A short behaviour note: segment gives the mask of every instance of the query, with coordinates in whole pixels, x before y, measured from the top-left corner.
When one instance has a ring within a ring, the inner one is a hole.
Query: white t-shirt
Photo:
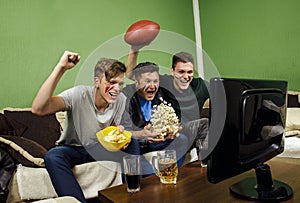
[[[122,115],[125,109],[126,99],[125,95],[122,92],[115,103],[109,105],[106,110],[102,113],[98,111],[95,105],[94,98],[94,86],[86,86],[80,85],[67,90],[59,94],[64,100],[66,106],[67,116],[65,124],[64,129],[60,138],[56,144],[63,145],[86,146],[94,144],[98,142],[96,135],[96,131],[97,132],[106,127],[112,125],[120,125]]]

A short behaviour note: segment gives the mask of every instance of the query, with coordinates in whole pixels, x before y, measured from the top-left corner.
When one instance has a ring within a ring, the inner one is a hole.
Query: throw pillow
[[[210,116],[209,108],[204,108],[201,110],[200,117],[203,118],[209,118]]]
[[[20,124],[28,128],[22,133],[18,133],[17,135],[28,139],[34,141],[42,146],[48,150],[55,146],[55,142],[59,139],[60,135],[60,125],[56,118],[55,114],[48,115],[44,116],[39,116],[34,114],[30,111],[12,111],[4,110],[4,114],[9,122],[13,127],[15,129],[20,128]]]
[[[19,136],[23,134],[23,133],[27,128],[27,127],[17,122],[14,123],[14,128],[11,124],[6,117],[6,116],[1,113],[0,114],[0,136],[1,134],[6,135],[14,135]]]
[[[31,140],[27,139],[23,137],[14,136],[6,135],[1,135],[0,138],[0,147],[6,150],[14,160],[18,163],[20,163],[25,166],[32,167],[44,167],[44,162],[43,158],[45,155],[47,151],[44,147],[37,143]]]
[[[297,134],[293,134],[297,136],[300,129],[300,108],[287,108],[286,121],[286,128],[285,126],[286,134],[289,136],[293,135],[290,133],[292,132]]]
[[[288,103],[287,107],[300,107],[300,104],[298,100],[298,95],[296,94],[288,94]]]
[[[6,118],[5,117],[1,112],[0,115],[0,135],[3,134],[7,135],[8,134],[13,135],[13,127],[8,123]]]

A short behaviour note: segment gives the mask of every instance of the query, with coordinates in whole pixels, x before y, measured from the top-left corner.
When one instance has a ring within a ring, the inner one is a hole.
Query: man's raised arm
[[[134,80],[134,76],[132,75],[132,71],[133,71],[137,64],[137,59],[139,52],[140,49],[146,45],[142,45],[140,46],[131,46],[127,59],[125,64],[126,66],[126,76],[130,79]]]
[[[80,56],[76,53],[67,51],[66,50],[50,75],[40,88],[32,104],[32,112],[35,114],[41,115],[45,115],[57,112],[57,111],[64,110],[65,106],[64,102],[62,98],[58,96],[53,96],[53,94],[58,83],[61,78],[66,70],[73,68],[79,61],[80,60]]]

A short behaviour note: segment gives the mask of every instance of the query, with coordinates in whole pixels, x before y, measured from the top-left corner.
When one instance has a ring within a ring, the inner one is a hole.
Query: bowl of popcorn
[[[100,131],[96,133],[98,140],[107,150],[112,151],[117,151],[121,149],[130,141],[132,134],[131,132],[125,130],[122,132],[120,132],[120,130],[118,127],[114,126],[109,126]]]
[[[152,128],[152,132],[160,134],[161,139],[162,138],[168,136],[169,134],[173,134],[172,135],[177,133],[179,129],[179,120],[173,108],[170,103],[168,103],[161,98],[162,102],[162,103],[158,105],[154,105],[152,111],[150,123]]]

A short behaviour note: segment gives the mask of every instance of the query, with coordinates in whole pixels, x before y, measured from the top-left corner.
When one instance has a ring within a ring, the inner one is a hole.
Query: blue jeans
[[[147,143],[146,147],[144,148],[143,149],[143,153],[147,153],[149,152],[163,150],[175,150],[176,152],[177,163],[178,167],[182,167],[185,157],[185,155],[188,149],[188,139],[184,134],[180,133],[180,135],[173,140],[169,139],[164,141],[164,142],[151,143]],[[141,158],[142,162],[141,166],[142,170],[143,177],[145,177],[154,174],[154,172],[151,164],[142,156]]]
[[[140,154],[138,142],[135,138],[132,138],[130,143],[127,148],[123,151],[111,152],[106,150],[102,145],[98,143],[93,146],[89,147],[73,146],[57,146],[48,151],[44,158],[45,162],[45,166],[48,172],[53,185],[58,196],[73,196],[81,202],[86,202],[84,195],[81,188],[73,174],[72,169],[75,165],[81,164],[94,161],[106,160],[118,162],[122,164],[122,157],[127,154]]]

